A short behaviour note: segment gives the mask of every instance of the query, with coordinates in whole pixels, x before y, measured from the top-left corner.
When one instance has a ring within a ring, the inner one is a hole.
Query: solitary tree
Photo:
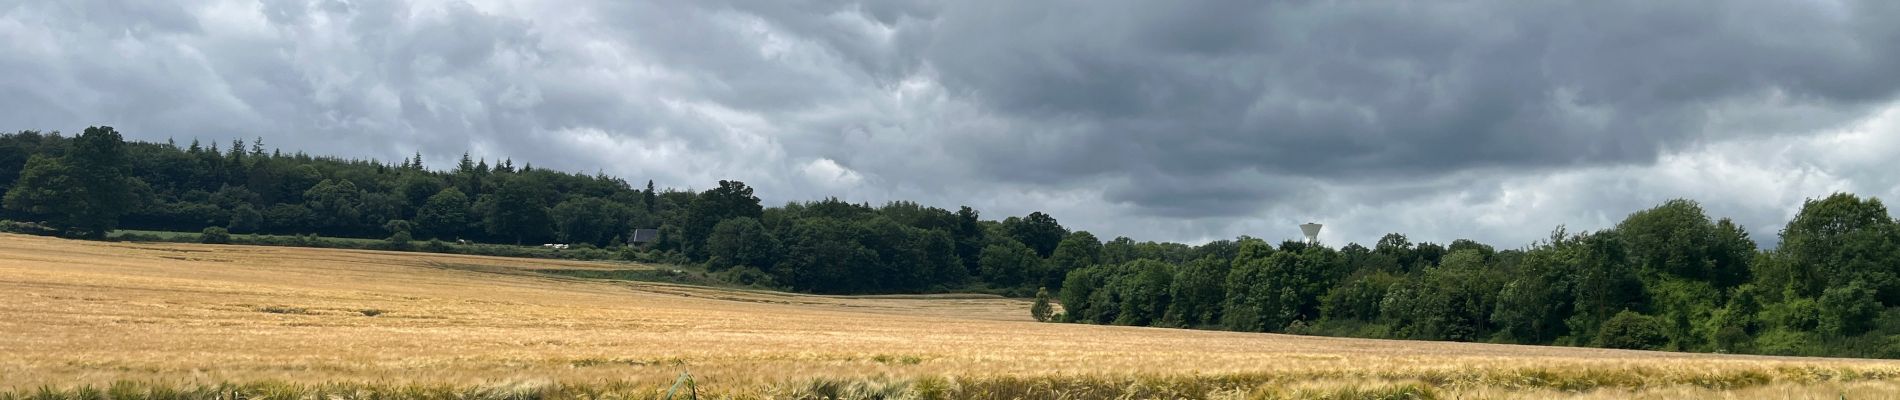
[[[1053,310],[1047,288],[1039,288],[1032,306],[1031,311],[1032,316],[1039,322],[1048,322],[1052,316]]]

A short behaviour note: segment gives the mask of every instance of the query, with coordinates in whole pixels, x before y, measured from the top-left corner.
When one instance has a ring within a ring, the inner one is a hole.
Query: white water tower
[[[1318,235],[1322,227],[1322,224],[1309,222],[1301,225],[1300,226],[1308,244],[1317,244]]]

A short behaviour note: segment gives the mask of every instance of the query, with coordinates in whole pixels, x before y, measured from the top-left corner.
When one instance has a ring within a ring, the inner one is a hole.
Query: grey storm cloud
[[[1407,176],[1481,167],[1540,167],[1651,161],[1662,152],[1746,133],[1709,128],[1721,122],[1710,114],[1732,108],[1771,112],[1800,111],[1801,106],[1859,110],[1890,101],[1900,80],[1900,29],[1890,22],[1900,10],[1889,2],[1693,4],[1686,2],[1475,2],[1451,6],[1340,2],[1263,3],[1240,6],[1175,7],[1180,3],[1133,2],[1129,5],[1081,7],[1050,2],[969,5],[967,13],[946,12],[926,56],[952,90],[966,91],[998,112],[1034,122],[1077,120],[1089,127],[1066,144],[1078,150],[1043,156],[1003,152],[999,158],[1034,160],[1034,168],[1115,174],[1127,163],[1151,163],[1168,173],[1189,176],[1239,169],[1308,176]],[[1023,167],[998,158],[997,171]],[[1820,119],[1816,125],[1840,123],[1841,119]]]
[[[858,201],[915,200],[939,206],[973,205],[995,217],[1047,210],[1071,226],[1146,240],[1199,240],[1285,230],[1295,221],[1327,219],[1330,238],[1367,242],[1385,231],[1413,232],[1439,242],[1462,236],[1520,244],[1561,223],[1598,228],[1669,197],[1698,197],[1716,214],[1738,216],[1765,242],[1801,199],[1838,189],[1899,196],[1882,157],[1815,162],[1843,156],[1842,141],[1880,150],[1896,147],[1890,119],[1900,81],[1900,3],[1884,1],[1476,2],[819,1],[195,0],[180,1],[26,0],[0,5],[0,129],[69,130],[105,123],[144,140],[262,138],[272,147],[392,161],[418,151],[439,167],[463,153],[585,173],[601,172],[678,187],[704,187],[719,179],[744,179],[772,202],[839,196]]]

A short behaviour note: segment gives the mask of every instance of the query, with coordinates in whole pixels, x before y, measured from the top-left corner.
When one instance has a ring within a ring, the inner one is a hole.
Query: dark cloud
[[[109,123],[140,139],[263,137],[272,145],[324,154],[397,159],[419,151],[439,165],[463,153],[582,172],[599,171],[686,188],[726,178],[747,180],[774,202],[840,195],[859,201],[907,199],[948,207],[969,203],[997,217],[1042,210],[1103,235],[1191,241],[1279,231],[1308,219],[1328,219],[1329,234],[1364,241],[1388,231],[1415,231],[1428,237],[1526,241],[1561,223],[1598,226],[1667,197],[1711,197],[1709,210],[1740,212],[1751,225],[1771,224],[1812,191],[1861,189],[1898,195],[1881,161],[1826,163],[1830,141],[1890,108],[1900,87],[1900,6],[1893,2],[1482,2],[1394,4],[1389,2],[895,1],[378,1],[306,0],[153,2],[86,0],[22,2],[0,7],[0,119],[15,129],[75,129]]]
[[[1483,167],[1552,167],[1649,162],[1660,154],[1702,142],[1731,138],[1740,132],[1711,131],[1711,114],[1732,107],[1863,109],[1893,99],[1900,77],[1886,72],[1900,68],[1900,43],[1891,27],[1895,7],[1876,2],[1831,4],[1560,3],[1504,2],[1424,6],[1364,2],[1313,2],[1193,7],[1142,2],[1082,7],[1054,2],[965,2],[946,12],[924,54],[949,89],[967,93],[1033,127],[1074,118],[1092,123],[1087,132],[1053,148],[1077,149],[1019,162],[1020,154],[1001,152],[996,169],[1049,168],[1120,174],[1133,162],[1186,173],[1218,174],[1243,169],[1341,179],[1420,176]],[[1839,118],[1814,121],[1809,130],[1847,121]]]

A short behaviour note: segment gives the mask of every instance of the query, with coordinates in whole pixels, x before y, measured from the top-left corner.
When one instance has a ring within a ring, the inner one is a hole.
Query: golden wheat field
[[[75,398],[107,393],[230,393],[232,397],[355,398],[405,394],[441,398],[660,398],[688,372],[698,397],[1115,398],[1900,398],[1900,362],[1712,355],[1547,347],[1327,338],[1284,335],[1039,323],[1028,320],[1027,301],[976,296],[817,296],[561,277],[535,271],[550,269],[639,269],[640,265],[365,251],[242,246],[90,242],[0,234],[0,394],[4,399],[56,394]],[[236,396],[245,389],[266,395]]]

